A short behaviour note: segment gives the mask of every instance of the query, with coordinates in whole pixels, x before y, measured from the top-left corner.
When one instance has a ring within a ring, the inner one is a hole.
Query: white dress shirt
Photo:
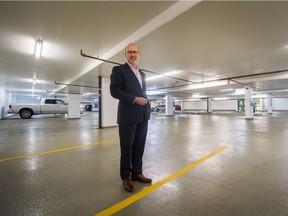
[[[131,69],[133,71],[139,82],[142,89],[142,77],[139,71],[139,67],[138,66],[136,67],[132,65],[128,62],[127,62]]]

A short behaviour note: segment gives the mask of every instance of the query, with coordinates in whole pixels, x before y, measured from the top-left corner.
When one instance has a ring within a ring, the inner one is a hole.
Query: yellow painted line
[[[113,142],[119,140],[117,139],[110,139],[112,140],[100,141],[102,142],[91,143],[75,146],[64,148],[58,149],[47,151],[30,154],[26,154],[26,155],[12,157],[8,158],[0,159],[0,162],[8,161],[13,160],[24,158],[35,156],[37,156],[47,154],[54,153],[64,151],[76,149],[94,145],[108,143]]]
[[[111,215],[117,212],[133,203],[147,195],[165,184],[178,177],[182,175],[205,161],[215,155],[227,148],[229,147],[227,146],[223,146],[196,161],[187,166],[171,175],[156,183],[146,188],[134,195],[107,209],[101,212],[96,214],[95,216],[104,216]]]
[[[82,132],[92,131],[97,130],[95,129],[91,129],[93,130],[83,130],[69,131],[61,132],[46,134],[31,134],[30,136],[26,136],[10,137],[4,137],[0,139],[4,140],[15,139],[24,138],[38,136],[49,136],[60,135],[69,133]],[[98,130],[100,130],[100,129],[96,129]]]

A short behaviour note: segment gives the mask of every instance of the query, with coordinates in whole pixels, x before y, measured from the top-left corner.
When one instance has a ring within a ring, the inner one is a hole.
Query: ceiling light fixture
[[[155,75],[157,76],[153,76],[146,78],[146,81],[148,81],[156,79],[163,77],[163,75]]]
[[[231,91],[235,90],[231,88],[229,89],[221,89],[220,91],[224,92],[225,91]]]
[[[36,40],[35,51],[35,58],[38,58],[36,59],[40,58],[42,52],[42,48],[43,42],[41,38],[39,38]]]
[[[151,91],[147,91],[147,95],[150,95],[148,96],[153,95],[157,95],[160,94],[158,95],[163,94],[166,92],[157,91],[154,91],[150,90]]]
[[[200,97],[200,93],[193,93],[192,96],[192,98],[196,98]]]
[[[235,90],[235,95],[244,95],[245,93],[245,89],[243,88],[239,88]]]
[[[173,71],[162,74],[164,75],[159,75],[151,76],[147,78],[146,77],[146,81],[148,81],[161,78],[166,76],[170,76],[178,73],[182,71],[180,71],[176,70],[178,71]]]

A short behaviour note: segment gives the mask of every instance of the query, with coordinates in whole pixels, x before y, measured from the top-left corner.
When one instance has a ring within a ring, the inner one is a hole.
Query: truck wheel
[[[28,109],[24,109],[19,112],[21,118],[23,119],[27,119],[31,118],[33,114],[32,110]]]

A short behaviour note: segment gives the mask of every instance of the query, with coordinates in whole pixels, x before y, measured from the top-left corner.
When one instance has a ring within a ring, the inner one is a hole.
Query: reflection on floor
[[[0,215],[30,215],[94,215],[117,204],[118,208],[114,215],[136,216],[149,215],[153,216],[176,215],[184,216],[197,215],[213,216],[234,215],[287,215],[288,205],[287,165],[288,161],[288,112],[276,112],[255,116],[253,120],[245,120],[244,114],[235,112],[210,114],[178,113],[172,116],[153,114],[150,122],[143,164],[145,175],[152,178],[155,185],[170,176],[175,176],[159,187],[148,186],[140,183],[134,183],[136,190],[132,195],[123,190],[119,174],[119,152],[118,127],[98,129],[98,113],[85,112],[80,119],[71,119],[61,116],[39,116],[24,120],[14,116],[0,121]],[[150,188],[152,192],[136,201],[133,195],[140,193],[146,188]],[[216,154],[210,154],[223,146],[228,147]],[[184,170],[181,175],[176,174],[188,166],[193,166],[188,170]],[[121,203],[124,199],[128,206]]]

